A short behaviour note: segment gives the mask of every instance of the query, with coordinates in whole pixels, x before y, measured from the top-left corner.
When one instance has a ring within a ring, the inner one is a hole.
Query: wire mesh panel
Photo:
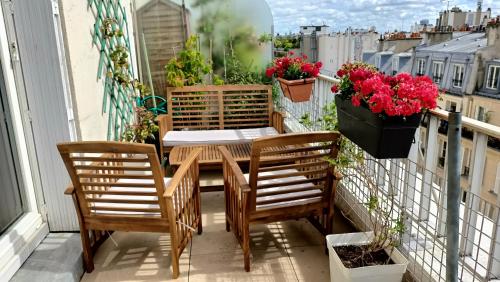
[[[437,148],[439,119],[433,115],[417,133],[415,138],[416,142],[409,159],[378,160],[365,153],[365,160],[355,169],[343,171],[344,177],[337,190],[336,203],[347,218],[351,219],[360,229],[369,231],[371,218],[366,205],[372,195],[369,186],[376,182],[380,202],[394,202],[393,218],[404,218],[405,230],[398,248],[406,257],[409,262],[407,270],[416,281],[446,281],[446,192],[447,188],[446,159]],[[500,277],[500,201],[493,202],[473,191],[469,184],[461,188],[463,197],[460,203],[460,238],[459,281],[499,281]],[[286,113],[285,125],[288,131],[301,132],[321,129],[321,122],[317,122],[323,114],[323,108],[334,99],[330,91],[332,80],[320,77],[317,81],[310,101],[303,103],[293,103],[281,95],[276,106]],[[464,176],[463,182],[470,183],[476,177],[483,178],[474,174],[479,168]],[[437,161],[439,157],[445,158],[440,169]],[[474,148],[475,158],[480,158],[477,147]],[[476,132],[474,139],[480,137],[486,133]],[[305,115],[311,120],[308,124]],[[482,136],[486,141],[488,136]]]
[[[132,80],[134,73],[131,65],[129,62],[131,58],[131,48],[130,43],[126,9],[120,0],[89,0],[88,5],[94,14],[96,19],[92,33],[93,39],[93,44],[99,49],[100,57],[97,73],[97,79],[104,79],[104,91],[102,108],[102,112],[108,115],[108,132],[107,136],[108,140],[119,140],[126,126],[132,121],[134,114],[134,90]]]

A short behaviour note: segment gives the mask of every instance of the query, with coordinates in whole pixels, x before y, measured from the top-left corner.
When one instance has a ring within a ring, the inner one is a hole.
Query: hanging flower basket
[[[304,55],[297,57],[291,57],[295,54],[291,51],[287,56],[275,59],[271,67],[267,68],[266,73],[267,77],[276,77],[280,84],[284,96],[291,100],[293,102],[304,102],[309,101],[312,93],[315,78],[319,76],[322,66],[322,62],[310,63],[306,62],[308,56]]]
[[[409,74],[403,73],[393,76],[387,76],[379,72],[372,66],[360,63],[346,64],[336,73],[340,78],[340,82],[332,87],[332,92],[338,94],[334,97],[337,108],[338,127],[341,133],[364,150],[377,159],[398,158],[407,158],[414,139],[415,132],[419,125],[423,111],[436,108],[439,95],[438,88],[428,76],[413,77]]]
[[[285,97],[289,98],[293,102],[304,102],[309,101],[312,94],[315,78],[310,78],[295,80],[286,80],[282,78],[277,78],[280,84],[283,93]]]
[[[385,117],[378,114],[375,114],[366,108],[353,106],[350,100],[344,100],[337,95],[335,101],[337,108],[337,114],[339,130],[342,134],[365,151],[375,158],[379,159],[396,158],[407,158],[414,138],[415,132],[419,125],[421,118],[420,113],[405,117]]]

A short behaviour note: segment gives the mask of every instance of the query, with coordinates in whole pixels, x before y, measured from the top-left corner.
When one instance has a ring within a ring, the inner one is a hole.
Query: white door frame
[[[10,115],[12,119],[13,133],[16,143],[11,145],[16,146],[17,156],[21,169],[20,174],[23,188],[25,214],[8,229],[4,234],[0,236],[0,281],[7,281],[11,278],[41,241],[48,233],[48,226],[43,220],[38,207],[35,187],[32,175],[32,170],[28,153],[28,148],[26,140],[18,95],[17,87],[11,60],[10,49],[2,6],[0,4],[0,58],[7,96],[7,101],[10,111]]]

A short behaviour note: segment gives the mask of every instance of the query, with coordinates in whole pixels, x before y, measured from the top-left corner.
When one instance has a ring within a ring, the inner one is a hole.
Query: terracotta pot
[[[286,80],[282,78],[276,78],[280,83],[281,88],[285,97],[289,98],[293,102],[304,102],[309,101],[312,93],[315,78],[311,78],[296,80]]]

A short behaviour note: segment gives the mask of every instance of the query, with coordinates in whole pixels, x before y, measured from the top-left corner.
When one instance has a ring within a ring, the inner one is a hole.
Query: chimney
[[[437,31],[433,32],[423,32],[422,35],[422,44],[429,46],[437,44],[448,41],[453,39],[453,33],[450,31]]]
[[[475,18],[475,22],[474,24],[476,27],[481,25],[482,5],[483,0],[478,0],[477,5],[477,9]]]
[[[381,33],[380,37],[379,41],[378,39],[377,52],[381,52],[385,50],[382,50],[385,48],[383,48],[384,46],[384,42],[385,40],[382,34]]]
[[[500,45],[500,17],[495,18],[497,19],[492,19],[488,24],[486,29],[487,45],[487,46]]]

